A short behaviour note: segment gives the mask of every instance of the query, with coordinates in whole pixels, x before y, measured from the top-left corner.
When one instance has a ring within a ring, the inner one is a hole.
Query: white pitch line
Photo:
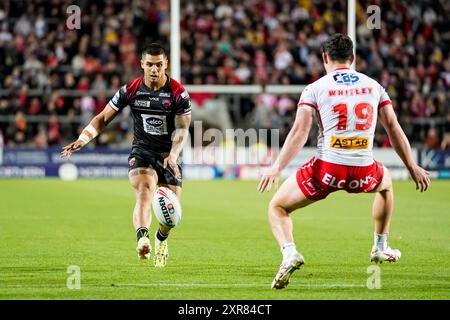
[[[270,288],[270,284],[237,283],[118,283],[101,285],[89,284],[83,284],[82,282],[81,287],[170,287],[215,288]],[[334,284],[292,284],[288,287],[323,288],[349,288],[366,287],[366,285],[360,284],[354,284],[336,283]],[[29,284],[25,285],[21,284],[0,284],[0,288],[41,288],[56,287],[65,288],[65,284],[51,283],[41,283],[39,284]]]
[[[212,283],[208,284],[204,283],[122,283],[118,283],[113,286],[131,286],[154,287],[164,286],[171,287],[203,287],[201,288],[208,287],[240,287],[261,288],[265,288],[269,287],[270,289],[270,284],[228,284]],[[292,285],[292,283],[290,287],[366,287],[366,285],[352,284],[300,284]]]
[[[81,283],[81,287],[151,287],[187,287],[210,288],[270,288],[270,284],[231,284],[209,283],[211,284],[203,283],[120,283],[100,285],[85,284]],[[362,287],[366,287],[366,285],[352,284],[292,284],[288,287],[324,288],[343,288]],[[67,287],[63,284],[31,284],[27,285],[13,284],[7,284],[1,285],[0,283],[0,288],[23,288],[56,287],[63,288]]]

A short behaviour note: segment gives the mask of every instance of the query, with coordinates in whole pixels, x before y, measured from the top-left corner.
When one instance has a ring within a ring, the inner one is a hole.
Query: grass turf
[[[391,227],[390,244],[402,251],[402,258],[398,264],[381,264],[380,269],[381,289],[368,289],[365,284],[371,275],[368,271],[373,228],[371,216],[372,194],[353,195],[342,192],[331,194],[329,198],[293,213],[294,234],[298,249],[305,255],[306,264],[292,276],[290,285],[285,290],[271,291],[270,285],[281,260],[279,249],[271,234],[267,219],[266,208],[272,193],[260,194],[256,192],[257,182],[227,181],[185,181],[182,198],[183,216],[181,225],[173,230],[169,241],[170,259],[166,268],[154,268],[151,264],[138,261],[135,250],[136,242],[131,220],[134,203],[134,193],[126,180],[82,180],[74,182],[65,182],[58,180],[0,180],[0,299],[190,299],[194,300],[229,299],[450,299],[450,181],[433,181],[431,189],[423,194],[416,191],[413,182],[395,182],[395,211]],[[80,270],[81,289],[67,289],[68,266],[78,266]],[[155,232],[155,221],[150,232]]]

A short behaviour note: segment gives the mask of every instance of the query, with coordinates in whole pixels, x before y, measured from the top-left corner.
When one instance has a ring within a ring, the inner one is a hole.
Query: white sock
[[[388,234],[380,234],[374,233],[374,247],[375,245],[378,249],[383,251],[387,249],[387,238]]]
[[[288,243],[284,244],[281,248],[281,250],[283,257],[283,261],[285,261],[291,254],[297,252],[295,243],[291,242],[292,243]]]

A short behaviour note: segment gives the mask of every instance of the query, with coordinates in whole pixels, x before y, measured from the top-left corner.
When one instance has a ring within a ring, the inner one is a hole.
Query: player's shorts
[[[326,198],[330,193],[341,190],[344,190],[350,193],[363,193],[370,192],[377,188],[382,180],[384,171],[381,163],[376,161],[372,164],[368,166],[349,166],[331,163],[313,157],[309,161],[299,168],[296,174],[297,183],[305,196],[311,200],[320,200]]]
[[[154,169],[157,174],[158,178],[158,184],[164,184],[178,186],[182,187],[182,178],[178,179],[176,178],[175,174],[170,166],[163,168],[164,158],[168,156],[168,153],[158,153],[137,147],[133,147],[130,154],[128,159],[128,163],[129,171],[133,169],[141,167]],[[182,169],[180,165],[178,165],[179,170],[182,175]]]

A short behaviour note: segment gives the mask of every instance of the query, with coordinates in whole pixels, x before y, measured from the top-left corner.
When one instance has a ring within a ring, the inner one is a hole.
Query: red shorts
[[[345,190],[350,193],[371,192],[381,183],[384,171],[382,163],[375,161],[372,165],[366,166],[348,166],[331,163],[320,160],[314,157],[299,168],[296,174],[297,182],[301,190],[308,199],[315,200],[320,200],[326,198],[330,193],[341,190]]]

